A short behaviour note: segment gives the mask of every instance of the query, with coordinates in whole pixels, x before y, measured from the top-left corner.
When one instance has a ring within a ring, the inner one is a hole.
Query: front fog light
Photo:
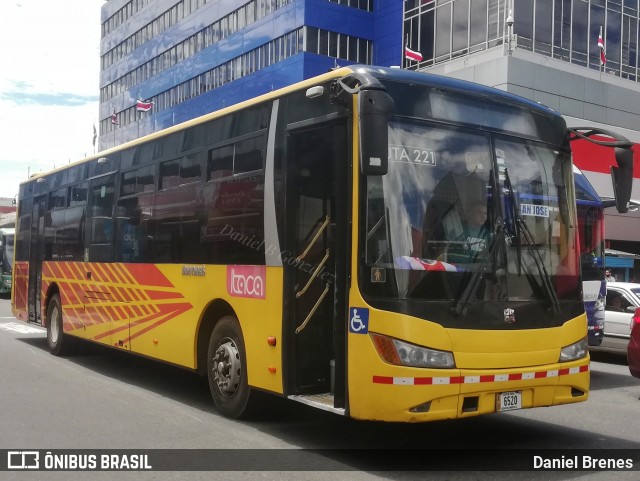
[[[370,333],[373,342],[379,355],[387,362],[391,364],[415,367],[430,368],[451,368],[456,367],[452,353],[419,346],[378,334]]]
[[[588,346],[587,339],[586,337],[573,344],[563,347],[560,354],[559,362],[566,362],[575,360],[580,359],[586,357]]]

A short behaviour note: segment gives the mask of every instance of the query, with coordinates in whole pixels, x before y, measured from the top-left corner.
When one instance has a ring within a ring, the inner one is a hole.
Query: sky
[[[4,0],[0,17],[0,197],[14,197],[18,192],[19,183],[28,178],[29,174],[48,170],[93,154],[93,125],[98,129],[100,54],[100,10],[106,0]]]

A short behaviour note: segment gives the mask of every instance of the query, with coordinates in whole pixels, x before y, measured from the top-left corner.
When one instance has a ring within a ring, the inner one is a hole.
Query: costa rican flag
[[[151,110],[153,106],[154,102],[146,102],[141,100],[137,100],[136,109],[137,111],[146,112]]]
[[[601,25],[598,40],[598,45],[600,52],[600,63],[601,65],[605,65],[607,60],[606,61],[605,46],[604,41],[602,35],[602,27]]]
[[[426,259],[422,259],[415,257],[407,256],[396,258],[396,267],[401,269],[414,270],[437,271],[462,272],[465,270],[452,264],[436,260]]]
[[[423,56],[422,55],[419,51],[416,51],[411,49],[407,46],[405,46],[405,57],[408,59],[419,62],[423,60]]]

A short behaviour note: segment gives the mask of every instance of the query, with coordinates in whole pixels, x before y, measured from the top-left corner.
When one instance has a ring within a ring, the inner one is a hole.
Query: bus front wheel
[[[50,352],[55,355],[63,355],[68,352],[69,344],[70,343],[69,336],[65,335],[63,328],[62,308],[59,294],[54,294],[49,301],[47,308],[47,341]]]
[[[207,367],[209,384],[214,403],[220,413],[230,418],[240,418],[248,416],[251,410],[252,391],[248,385],[245,347],[241,329],[236,318],[232,316],[225,316],[217,322],[211,335],[208,348]]]

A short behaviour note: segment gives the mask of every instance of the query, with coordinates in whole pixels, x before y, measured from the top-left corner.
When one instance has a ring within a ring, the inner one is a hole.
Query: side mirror
[[[637,308],[636,306],[629,306],[626,308],[626,312],[631,313],[635,313]]]
[[[611,166],[611,174],[616,206],[618,212],[625,213],[629,210],[628,205],[631,198],[633,179],[633,169],[634,153],[632,149],[628,148],[623,148],[615,147],[615,155],[617,166]]]
[[[385,175],[388,170],[388,116],[393,104],[391,97],[383,90],[371,89],[373,90],[361,90],[358,95],[359,103],[360,159],[360,169],[362,174],[366,176],[373,175]]]
[[[613,132],[597,128],[581,127],[567,128],[570,135],[569,142],[578,139],[582,139],[598,145],[615,148],[614,152],[617,166],[611,166],[611,174],[616,207],[619,213],[626,213],[629,209],[628,205],[630,201],[633,181],[633,169],[634,153],[632,149],[635,144],[622,136]],[[609,137],[612,140],[606,140],[595,138],[597,136]]]

